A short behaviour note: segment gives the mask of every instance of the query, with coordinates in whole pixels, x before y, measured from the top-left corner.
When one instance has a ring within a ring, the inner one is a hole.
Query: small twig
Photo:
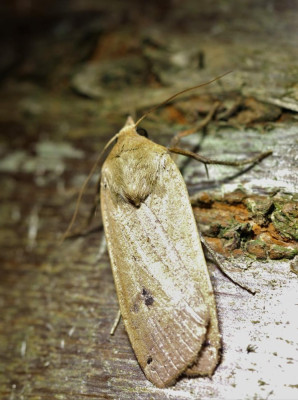
[[[103,227],[103,225],[99,225],[99,226],[92,228],[88,230],[81,232],[83,231],[78,231],[71,234],[67,236],[64,240],[72,240],[81,237],[85,237],[91,234],[102,231]]]
[[[112,327],[110,331],[110,335],[113,336],[116,330],[121,318],[121,313],[120,309],[119,309],[116,316],[115,320]]]

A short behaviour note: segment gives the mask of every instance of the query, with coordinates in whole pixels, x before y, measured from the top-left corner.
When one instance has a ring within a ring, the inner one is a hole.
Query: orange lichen
[[[293,258],[298,251],[298,246],[297,241],[284,237],[277,230],[271,221],[271,213],[274,212],[274,207],[270,198],[255,195],[250,196],[239,190],[226,194],[219,199],[218,195],[204,192],[195,197],[193,210],[202,232],[211,247],[216,251],[226,256],[232,255],[235,257],[249,253],[258,259],[265,259],[268,257],[272,259],[289,258]]]

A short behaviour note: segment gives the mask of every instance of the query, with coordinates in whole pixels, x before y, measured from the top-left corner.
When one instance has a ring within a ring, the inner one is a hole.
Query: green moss
[[[274,200],[275,211],[271,214],[271,219],[276,230],[284,237],[289,239],[293,239],[298,240],[298,203],[295,198],[289,198],[289,196],[282,198],[280,196]]]
[[[266,243],[259,239],[255,239],[257,240],[252,240],[246,243],[246,251],[253,256],[255,256],[257,260],[258,259],[262,260],[267,258],[268,246]]]
[[[270,248],[269,253],[269,257],[272,259],[284,259],[282,258],[289,259],[293,259],[298,253],[298,249],[297,249],[290,247],[285,247],[277,245],[272,245]]]
[[[273,203],[271,199],[269,198],[261,198],[261,197],[257,199],[251,198],[249,198],[245,200],[245,204],[247,208],[250,212],[253,218],[258,224],[263,225],[267,225],[269,221],[268,216],[273,207]]]

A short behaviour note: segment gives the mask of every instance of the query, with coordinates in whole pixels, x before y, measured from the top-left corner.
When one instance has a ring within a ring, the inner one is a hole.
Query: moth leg
[[[265,158],[272,154],[272,151],[267,151],[259,154],[253,157],[247,159],[236,161],[227,161],[211,159],[185,149],[180,148],[176,147],[172,147],[168,148],[168,150],[173,153],[184,155],[193,158],[198,161],[203,163],[205,166],[213,164],[230,166],[241,166],[251,164],[255,164],[261,161]]]
[[[202,245],[206,249],[208,254],[210,258],[216,265],[220,270],[224,276],[225,276],[232,282],[236,285],[254,295],[256,294],[256,291],[244,284],[240,283],[233,278],[223,267],[223,263],[220,259],[220,257],[211,247],[204,238],[200,232],[199,232]]]
[[[68,228],[63,237],[63,240],[74,239],[78,237],[82,237],[87,236],[95,232],[101,231],[103,227],[102,224],[96,227],[92,228],[88,230],[89,225],[91,225],[91,223],[100,203],[100,186],[101,176],[100,176],[97,183],[96,188],[96,193],[94,197],[94,200],[93,205],[91,209],[84,228],[80,228],[73,233],[69,234],[70,229]],[[74,220],[77,214],[77,209],[74,214],[73,220]],[[72,221],[70,225],[72,226]]]
[[[111,329],[110,331],[110,335],[113,336],[116,330],[121,318],[121,313],[120,308],[118,311],[115,319]]]
[[[73,214],[72,218],[69,224],[60,241],[60,245],[66,239],[75,236],[79,236],[80,234],[81,233],[76,233],[72,235],[69,234],[71,231],[73,225],[77,217],[81,200],[84,193],[85,187],[86,187],[94,172],[97,162],[93,167],[91,171],[85,181],[79,193],[76,203],[75,210]],[[97,184],[97,190],[95,198],[94,205],[91,210],[91,212],[87,221],[86,227],[88,227],[90,223],[97,208],[96,202],[95,201],[99,202],[99,192],[101,177],[101,173],[100,175]]]
[[[91,223],[94,217],[95,216],[100,203],[100,187],[101,179],[101,175],[100,173],[96,186],[96,192],[95,194],[92,208],[90,210],[89,216],[86,223],[86,227],[88,227]]]
[[[179,145],[182,138],[190,135],[194,133],[198,132],[206,127],[213,118],[215,114],[219,107],[220,103],[216,102],[211,108],[211,109],[205,118],[192,128],[190,129],[184,130],[176,134],[172,139],[170,145],[171,147],[175,147]]]

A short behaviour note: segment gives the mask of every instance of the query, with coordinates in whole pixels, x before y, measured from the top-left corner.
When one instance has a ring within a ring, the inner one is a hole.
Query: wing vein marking
[[[176,331],[175,326],[172,327],[170,331],[168,330],[162,330],[159,324],[156,323],[155,320],[150,318],[150,323],[154,328],[153,332],[157,332],[157,337],[159,336],[162,340],[155,340],[156,338],[151,335],[152,340],[154,344],[161,343],[162,345],[157,345],[158,350],[156,354],[154,354],[155,359],[158,363],[154,369],[149,368],[151,374],[154,370],[162,380],[162,372],[158,372],[160,368],[165,369],[165,362],[171,364],[168,369],[166,369],[165,375],[174,378],[171,370],[175,370],[177,374],[176,378],[186,370],[192,362],[194,362],[200,350],[202,340],[198,341],[198,348],[191,349],[187,343],[184,340],[182,335],[175,335]],[[179,350],[179,347],[172,344],[176,340],[180,343],[184,343],[188,351],[185,356],[186,357],[182,356]],[[174,324],[178,329],[182,327],[173,319]],[[189,336],[189,340],[194,337],[192,331]],[[163,356],[159,357],[157,355],[161,353]],[[164,347],[163,344],[166,345],[166,349]],[[177,360],[175,364],[173,360]],[[173,342],[171,340],[173,337]],[[165,350],[167,349],[170,351]]]
[[[159,350],[164,354],[166,361],[171,363],[173,369],[179,371],[178,367],[173,363],[172,358],[174,357],[170,356],[173,354],[174,355],[176,351],[176,349],[172,346],[171,342],[168,341],[168,337],[166,337],[160,327],[160,325],[155,323],[154,320],[151,320],[151,323],[152,321],[154,327],[158,333],[158,335],[162,337],[162,343],[168,344],[167,345],[170,350],[170,351],[165,350],[164,346],[158,346]],[[168,371],[167,370],[167,375],[169,375]]]
[[[161,337],[163,338],[163,342],[168,343],[169,346],[171,350],[170,354],[174,354],[177,352],[182,363],[185,364],[186,361],[184,357],[182,356],[181,355],[177,348],[173,347],[172,342],[169,341],[169,336],[164,334],[160,327],[160,325],[156,324],[156,323],[153,319],[149,319],[153,322],[152,323],[158,332]],[[164,351],[162,347],[161,349],[166,356],[169,360],[175,369],[178,370],[178,369],[173,362],[171,356],[170,358],[168,352]]]
[[[190,329],[188,325],[186,325],[184,321],[185,319],[183,318],[180,325],[181,327],[182,325],[185,331],[188,331],[189,334],[196,339],[198,339],[198,334],[197,334]],[[188,348],[188,349],[192,351],[190,346],[189,345],[184,339],[181,335],[181,339]],[[179,314],[178,313],[175,309],[175,315]],[[183,313],[186,314],[186,312]]]

